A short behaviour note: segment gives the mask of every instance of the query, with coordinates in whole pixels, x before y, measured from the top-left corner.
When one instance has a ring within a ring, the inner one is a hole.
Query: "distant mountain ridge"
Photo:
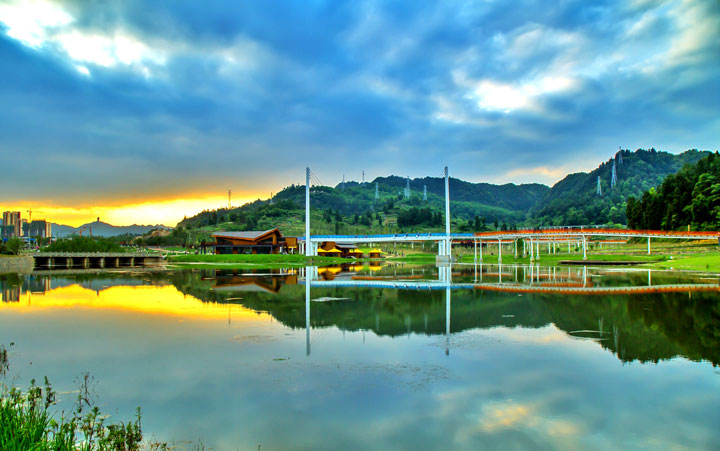
[[[77,235],[81,234],[87,236],[91,235],[96,236],[109,237],[128,234],[131,235],[141,235],[151,230],[160,228],[170,230],[173,228],[163,225],[142,225],[116,226],[100,221],[95,221],[76,227],[52,223],[52,235],[56,237],[66,237],[72,235]]]
[[[488,183],[473,183],[451,177],[449,182],[453,231],[476,231],[518,226],[625,224],[627,200],[631,195],[637,197],[686,165],[695,163],[710,152],[693,149],[677,154],[649,149],[639,149],[635,151],[621,150],[592,171],[570,174],[551,187],[537,183],[496,185]],[[354,181],[341,183],[335,186],[313,186],[310,192],[313,233],[386,233],[439,230],[444,208],[444,179],[440,177],[408,178],[392,175],[361,183]],[[231,209],[208,210],[179,222],[178,227],[232,230],[262,230],[278,226],[285,234],[303,234],[305,187],[301,185],[290,185],[270,199],[257,201]],[[616,184],[612,186],[612,168],[615,162]],[[601,193],[597,193],[599,177]]]

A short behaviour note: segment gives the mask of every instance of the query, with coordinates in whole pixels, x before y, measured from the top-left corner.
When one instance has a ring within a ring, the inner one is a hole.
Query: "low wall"
[[[5,273],[28,273],[32,272],[34,265],[33,257],[27,256],[0,256],[0,274]]]

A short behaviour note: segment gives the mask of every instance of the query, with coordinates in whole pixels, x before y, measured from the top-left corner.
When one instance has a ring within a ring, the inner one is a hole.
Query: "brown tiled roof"
[[[260,231],[220,231],[216,232],[211,235],[213,237],[236,238],[250,240],[256,240],[275,231],[278,231],[278,229],[268,229],[270,230]]]

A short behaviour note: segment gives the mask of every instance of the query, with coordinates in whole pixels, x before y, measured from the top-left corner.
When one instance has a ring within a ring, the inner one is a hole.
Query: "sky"
[[[718,150],[720,133],[720,2],[715,0],[521,1],[248,1],[199,1],[0,0],[0,209],[35,210],[34,217],[77,226],[96,218],[116,224],[173,224],[204,209],[227,206],[227,189],[233,190],[233,205],[268,196],[290,184],[304,184],[304,167],[309,166],[323,184],[334,185],[342,179],[357,180],[392,174],[411,177],[440,176],[446,164],[452,176],[473,182],[554,184],[568,173],[592,169],[619,149],[655,148],[676,153],[689,149]]]

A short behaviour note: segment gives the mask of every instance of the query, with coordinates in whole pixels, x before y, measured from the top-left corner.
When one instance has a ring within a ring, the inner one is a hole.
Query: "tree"
[[[22,240],[16,237],[13,237],[8,239],[8,240],[2,247],[2,253],[13,255],[18,255],[24,244]]]

